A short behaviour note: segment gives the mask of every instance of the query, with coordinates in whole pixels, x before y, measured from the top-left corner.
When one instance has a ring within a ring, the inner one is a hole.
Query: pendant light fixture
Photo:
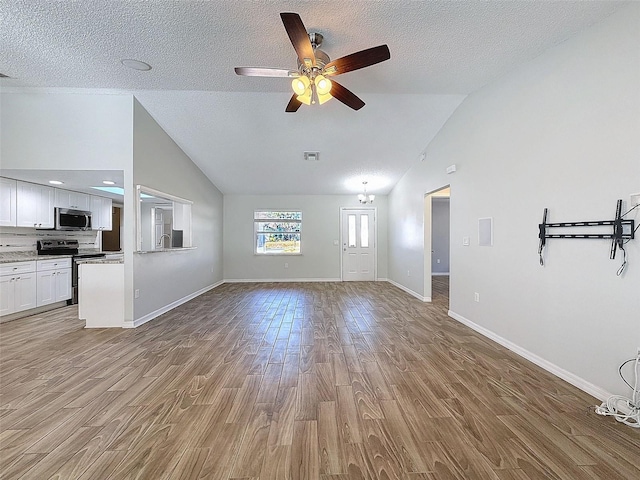
[[[371,194],[367,195],[367,181],[363,181],[363,193],[362,193],[358,195],[358,199],[361,204],[370,204],[374,203],[375,195]]]

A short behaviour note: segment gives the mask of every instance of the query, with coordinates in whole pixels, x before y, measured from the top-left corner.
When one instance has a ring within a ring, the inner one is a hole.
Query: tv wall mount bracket
[[[617,248],[624,249],[623,244],[634,238],[634,219],[623,219],[621,215],[622,207],[622,201],[620,198],[617,202],[615,218],[612,220],[573,222],[547,223],[548,209],[544,208],[542,223],[539,224],[539,245],[538,252],[540,260],[540,265],[544,267],[544,260],[543,255],[547,239],[556,238],[581,239],[611,239],[610,259],[615,259]],[[600,226],[611,226],[613,230],[605,233],[593,233],[591,228],[589,228],[589,233],[549,233],[549,231],[555,228],[571,228],[575,227],[585,229],[588,227],[597,227]]]

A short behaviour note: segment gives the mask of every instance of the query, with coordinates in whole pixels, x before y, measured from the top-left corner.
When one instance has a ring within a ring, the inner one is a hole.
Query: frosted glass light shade
[[[315,83],[317,92],[319,96],[329,94],[331,90],[332,84],[330,80],[321,75],[316,76],[314,81]]]
[[[308,77],[303,75],[292,80],[292,85],[293,91],[298,95],[304,95],[306,91],[310,86],[310,81]]]

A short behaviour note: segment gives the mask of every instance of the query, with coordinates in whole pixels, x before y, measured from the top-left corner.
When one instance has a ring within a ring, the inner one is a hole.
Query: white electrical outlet
[[[463,238],[463,246],[469,246],[470,244],[470,237],[466,236],[464,237]]]
[[[474,298],[475,302],[479,302],[480,300],[479,293],[477,292],[474,293]]]
[[[135,298],[139,298],[140,296],[140,291],[139,289],[135,289],[135,290],[134,294]]]
[[[441,260],[439,259],[437,259],[437,264],[440,264],[441,262]]]
[[[288,265],[289,267],[288,263],[284,263],[284,268],[287,269],[288,269]]]

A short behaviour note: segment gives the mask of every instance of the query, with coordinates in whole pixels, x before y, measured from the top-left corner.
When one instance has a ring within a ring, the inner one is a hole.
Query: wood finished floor
[[[640,479],[640,433],[592,412],[596,400],[446,316],[448,278],[434,278],[434,303],[426,305],[387,283],[225,284],[135,330],[84,330],[73,307],[0,325],[0,470],[2,479],[311,479],[334,480],[361,479]]]

